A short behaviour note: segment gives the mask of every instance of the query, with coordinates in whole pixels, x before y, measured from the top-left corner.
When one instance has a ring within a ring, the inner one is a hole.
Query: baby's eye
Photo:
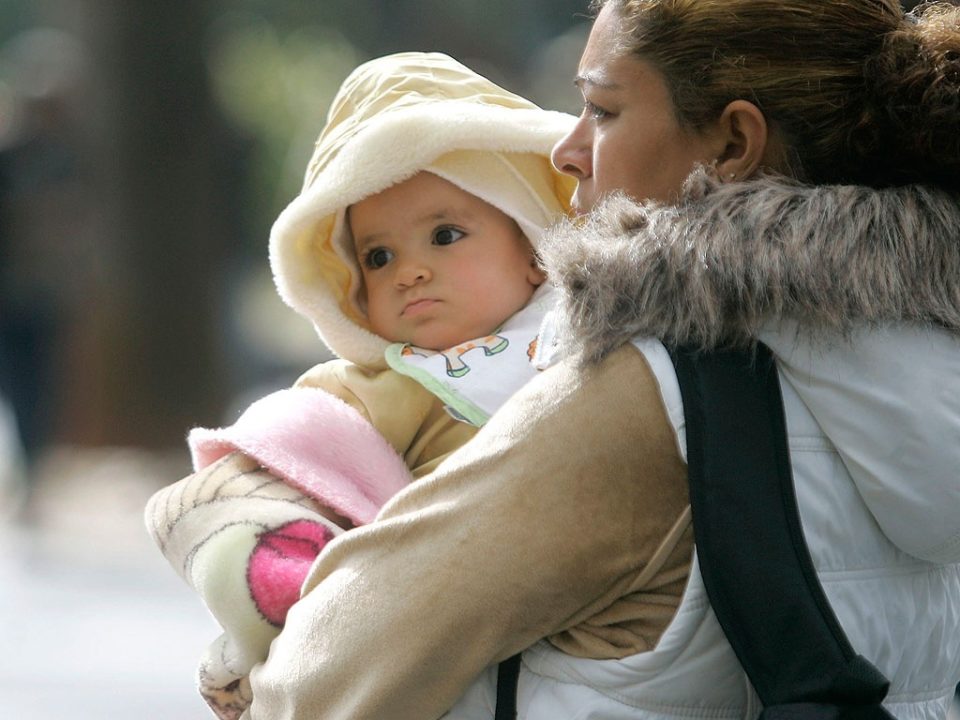
[[[611,115],[611,113],[589,101],[585,99],[583,107],[583,110],[586,115],[595,120],[601,120]]]
[[[437,245],[450,245],[465,237],[466,233],[456,228],[445,226],[435,229],[433,237],[433,243]]]
[[[390,262],[394,256],[392,251],[382,247],[378,247],[370,250],[365,254],[363,261],[364,266],[373,270],[382,268]]]

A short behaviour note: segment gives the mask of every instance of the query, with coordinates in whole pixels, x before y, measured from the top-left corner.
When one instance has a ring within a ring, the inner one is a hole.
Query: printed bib
[[[538,349],[541,327],[555,300],[555,290],[545,283],[538,289],[525,307],[509,318],[499,330],[488,336],[468,341],[443,351],[428,350],[405,343],[396,343],[389,346],[385,354],[389,367],[414,379],[445,403],[447,411],[458,420],[480,427],[517,390],[545,367]]]

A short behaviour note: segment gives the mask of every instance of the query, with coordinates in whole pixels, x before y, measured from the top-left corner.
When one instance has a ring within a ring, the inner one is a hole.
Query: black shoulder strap
[[[494,720],[516,720],[516,699],[521,659],[521,654],[516,654],[501,662],[498,667],[496,704]]]
[[[672,353],[684,405],[691,505],[699,564],[710,602],[727,637],[763,703],[765,720],[891,720],[892,716],[880,705],[890,683],[874,666],[853,651],[827,600],[812,565],[801,527],[791,471],[781,393],[776,367],[770,350],[760,343],[755,351],[697,352],[683,348]]]

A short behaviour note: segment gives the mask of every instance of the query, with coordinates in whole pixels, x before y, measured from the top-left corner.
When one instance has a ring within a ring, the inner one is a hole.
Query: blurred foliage
[[[34,14],[31,9],[31,4],[26,0],[3,0],[0,4],[0,41],[4,40],[29,26],[33,21]]]
[[[262,189],[273,188],[272,192],[250,193],[255,215],[262,218],[273,218],[297,191],[316,136],[323,122],[327,108],[341,81],[359,63],[358,52],[344,37],[335,31],[319,26],[307,26],[281,32],[261,16],[232,14],[218,19],[209,41],[209,66],[214,96],[227,117],[244,135],[255,139],[249,160],[249,186]]]

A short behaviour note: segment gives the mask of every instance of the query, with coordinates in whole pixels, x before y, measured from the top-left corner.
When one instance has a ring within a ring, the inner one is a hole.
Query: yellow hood
[[[368,368],[385,368],[384,352],[389,342],[367,330],[366,317],[356,300],[361,278],[344,222],[346,207],[424,170],[432,171],[498,208],[516,220],[536,248],[543,230],[569,211],[575,180],[557,172],[550,163],[551,148],[576,122],[573,116],[540,108],[494,84],[446,55],[435,53],[401,53],[373,60],[358,67],[344,82],[329,111],[327,123],[319,137],[300,194],[281,212],[270,233],[270,261],[278,291],[286,303],[313,322],[325,344],[337,355]]]

